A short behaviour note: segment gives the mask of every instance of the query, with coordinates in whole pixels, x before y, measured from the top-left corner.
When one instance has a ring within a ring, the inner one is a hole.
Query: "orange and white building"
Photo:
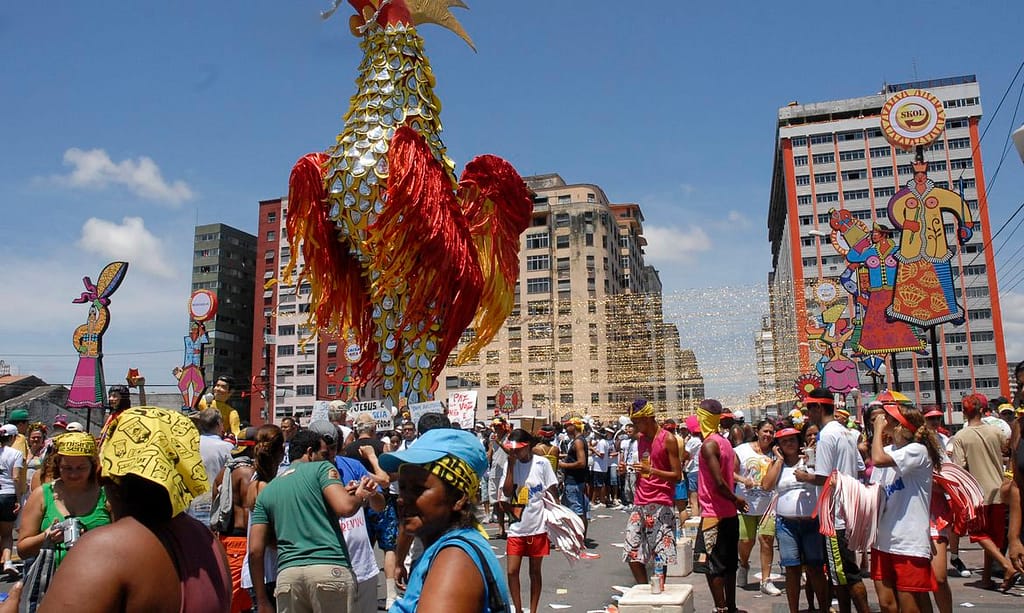
[[[771,322],[777,388],[783,401],[799,375],[812,372],[819,358],[813,339],[808,338],[807,325],[818,307],[811,290],[823,280],[837,280],[846,268],[846,260],[828,241],[830,209],[845,209],[870,227],[876,222],[892,227],[887,210],[889,199],[912,178],[913,152],[893,147],[883,135],[879,113],[887,98],[900,91],[917,88],[927,90],[942,100],[946,116],[945,131],[924,150],[929,177],[939,186],[961,193],[975,220],[973,237],[959,248],[952,261],[955,294],[967,317],[964,325],[942,324],[937,329],[942,401],[946,409],[959,410],[961,396],[978,391],[989,397],[1010,396],[1001,316],[979,139],[979,124],[982,113],[979,86],[974,75],[885,86],[880,93],[864,97],[807,104],[792,103],[779,109],[768,222],[768,232],[772,255],[772,270],[769,276]],[[901,390],[921,406],[936,403],[930,347],[928,356],[902,352],[888,357],[886,380],[878,382],[881,387],[894,387],[897,376]],[[870,394],[874,385],[863,364],[859,366],[860,389]],[[954,221],[944,220],[949,244],[956,244]]]

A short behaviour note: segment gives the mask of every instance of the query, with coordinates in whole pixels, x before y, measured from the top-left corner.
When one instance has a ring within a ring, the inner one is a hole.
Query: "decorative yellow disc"
[[[886,139],[895,146],[908,150],[920,146],[925,146],[937,139],[944,132],[945,122],[945,112],[942,102],[930,92],[919,89],[909,89],[898,92],[887,100],[881,110],[881,126]]]

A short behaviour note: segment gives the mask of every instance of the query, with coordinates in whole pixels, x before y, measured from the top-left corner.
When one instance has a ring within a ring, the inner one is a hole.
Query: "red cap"
[[[800,431],[795,428],[783,428],[775,433],[775,439],[779,439],[791,436],[800,436]]]
[[[932,409],[924,414],[924,418],[937,417],[944,417],[944,413],[940,410],[936,409]]]

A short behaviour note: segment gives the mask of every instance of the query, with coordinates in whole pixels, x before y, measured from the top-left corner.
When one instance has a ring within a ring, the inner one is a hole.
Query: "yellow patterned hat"
[[[95,456],[97,452],[97,447],[96,442],[92,435],[82,432],[71,432],[57,436],[54,440],[58,455],[76,457],[88,457]]]
[[[179,412],[152,407],[138,407],[124,410],[112,424],[100,452],[101,474],[117,482],[125,475],[131,474],[162,485],[169,493],[173,517],[187,509],[192,500],[209,489],[209,483],[199,450],[199,432],[190,420]]]

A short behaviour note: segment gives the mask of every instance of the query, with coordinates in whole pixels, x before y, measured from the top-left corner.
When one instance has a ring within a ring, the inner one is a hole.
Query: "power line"
[[[4,357],[53,358],[78,358],[79,356],[71,351],[67,353],[53,354],[10,353],[4,353]],[[175,353],[180,353],[184,349],[174,349],[172,350],[144,351],[134,352],[103,353],[103,357],[116,356],[126,356],[149,355]]]

